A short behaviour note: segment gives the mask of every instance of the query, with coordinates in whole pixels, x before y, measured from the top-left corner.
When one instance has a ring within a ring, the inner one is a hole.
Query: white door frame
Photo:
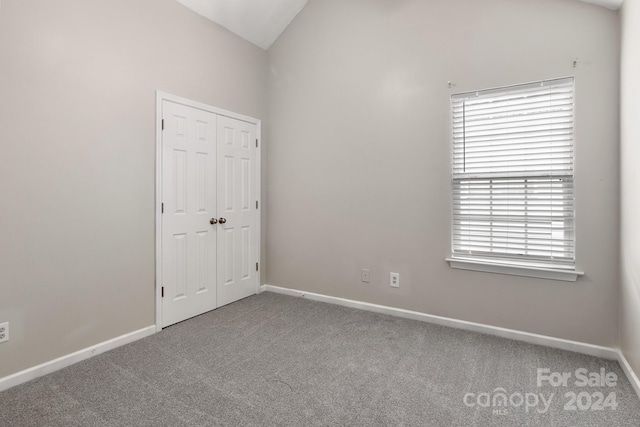
[[[162,285],[162,211],[162,111],[162,105],[165,100],[210,112],[215,114],[232,118],[256,125],[256,137],[259,142],[256,151],[257,197],[259,205],[258,214],[258,232],[257,259],[261,260],[261,214],[262,210],[261,189],[261,120],[204,104],[196,101],[159,91],[156,91],[156,182],[155,205],[155,245],[156,255],[155,259],[156,269],[155,281],[156,315],[156,332],[161,331],[163,326],[162,321],[162,297],[161,293]],[[258,272],[258,279],[256,283],[256,294],[260,289],[260,272]]]

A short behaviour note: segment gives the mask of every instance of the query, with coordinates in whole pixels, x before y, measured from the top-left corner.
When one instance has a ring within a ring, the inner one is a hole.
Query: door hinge
[[[256,271],[259,271],[259,263],[256,263]]]
[[[259,203],[260,202],[256,201],[256,209],[260,208],[259,207]]]
[[[256,148],[258,148],[258,139],[256,139]]]
[[[161,129],[164,130],[164,119],[162,119],[161,122]]]
[[[161,203],[161,212],[163,215],[164,211],[164,203]]]
[[[164,298],[164,287],[165,286],[161,287],[161,297]]]

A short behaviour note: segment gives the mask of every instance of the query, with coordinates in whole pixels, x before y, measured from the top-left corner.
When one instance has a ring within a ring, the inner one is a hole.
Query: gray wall
[[[0,345],[0,377],[155,323],[154,289],[155,95],[156,89],[262,119],[266,110],[266,52],[197,15],[173,0],[3,0],[0,11],[0,195],[0,321],[11,321],[11,341]]]
[[[622,48],[621,109],[621,224],[621,264],[622,268],[620,305],[621,345],[624,354],[636,373],[640,375],[640,198],[640,124],[638,120],[640,113],[640,82],[637,78],[640,74],[640,4],[637,0],[633,1],[626,0],[622,10]]]
[[[267,284],[287,287],[601,345],[616,346],[618,329],[619,224],[619,22],[617,12],[571,0],[311,0],[269,51],[268,105],[269,113],[269,148],[267,244],[268,261]],[[450,253],[450,149],[448,80],[456,83],[455,91],[465,91],[559,77],[575,74],[577,106],[576,120],[577,266],[587,276],[572,283],[450,269],[444,260]],[[390,270],[401,273],[400,289],[388,287]],[[372,283],[360,283],[360,268],[371,268]],[[577,57],[589,63],[572,68],[572,60]]]

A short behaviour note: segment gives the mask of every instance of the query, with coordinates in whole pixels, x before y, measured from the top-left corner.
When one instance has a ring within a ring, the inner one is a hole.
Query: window
[[[452,260],[466,260],[480,264],[498,264],[523,268],[562,270],[573,270],[575,265],[574,172],[574,78],[564,78],[502,88],[453,95],[451,99],[452,117],[452,191],[453,195],[452,242]]]

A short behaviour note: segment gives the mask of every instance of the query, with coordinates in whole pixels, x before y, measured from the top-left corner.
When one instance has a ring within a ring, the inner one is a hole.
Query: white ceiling
[[[215,22],[241,37],[266,50],[268,49],[306,4],[308,0],[176,0],[199,14]],[[602,6],[614,10],[620,8],[624,0],[580,0],[586,2]]]
[[[201,15],[217,23],[230,31],[264,49],[268,49],[306,4],[308,0],[176,0]]]
[[[582,1],[602,6],[611,9],[615,10],[619,9],[622,5],[624,0],[582,0]]]

